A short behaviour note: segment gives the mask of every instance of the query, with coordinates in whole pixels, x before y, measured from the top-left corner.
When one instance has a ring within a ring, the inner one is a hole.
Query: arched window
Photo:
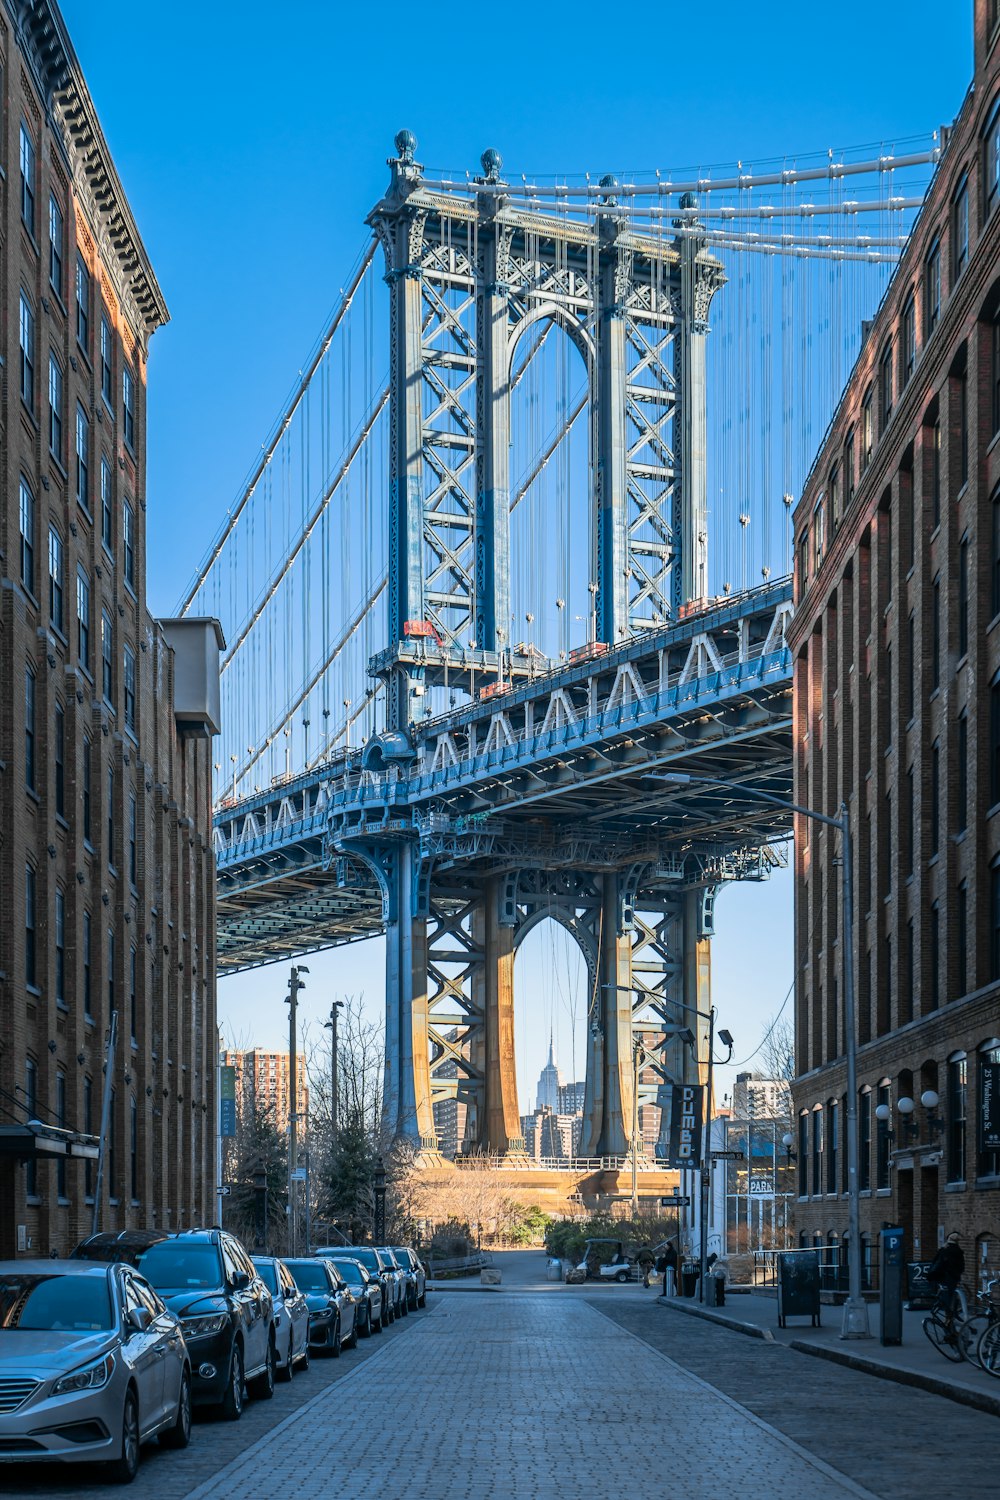
[[[988,217],[992,212],[1000,195],[1000,95],[998,95],[990,111],[983,134],[983,163],[984,217]]]
[[[966,173],[961,179],[955,192],[952,204],[952,286],[958,280],[967,265],[969,256],[969,206],[968,177]]]
[[[946,1114],[947,1146],[946,1161],[948,1182],[965,1181],[966,1160],[967,1072],[967,1058],[965,1052],[955,1052],[947,1060],[947,1097]]]
[[[860,1091],[858,1104],[859,1176],[859,1191],[867,1191],[871,1190],[871,1142],[872,1120],[872,1097],[870,1087],[865,1087]]]

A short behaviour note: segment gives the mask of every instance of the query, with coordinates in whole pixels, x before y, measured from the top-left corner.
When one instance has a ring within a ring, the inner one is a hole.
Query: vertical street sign
[[[668,1143],[668,1161],[671,1166],[682,1168],[698,1168],[701,1163],[702,1108],[703,1092],[702,1085],[674,1084],[672,1089],[670,1127]]]
[[[231,1065],[222,1065],[220,1069],[219,1114],[219,1124],[220,1136],[224,1138],[233,1138],[236,1134],[236,1088],[235,1067]]]
[[[1000,1150],[1000,1062],[982,1061],[980,1065],[980,1088],[979,1095],[981,1148],[985,1151]]]

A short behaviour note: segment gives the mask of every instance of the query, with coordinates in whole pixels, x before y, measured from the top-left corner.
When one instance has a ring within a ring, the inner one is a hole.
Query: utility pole
[[[285,1002],[289,1004],[289,1076],[290,1098],[289,1124],[288,1189],[289,1253],[295,1256],[297,1249],[297,1229],[295,1195],[297,1160],[297,1010],[298,992],[306,987],[299,978],[300,974],[309,972],[307,966],[291,967],[288,997]]]
[[[334,1000],[331,1005],[330,1020],[325,1023],[325,1028],[331,1030],[331,1103],[330,1107],[331,1123],[331,1146],[335,1146],[338,1132],[339,1116],[338,1039],[338,1010],[344,1006],[344,1001]]]

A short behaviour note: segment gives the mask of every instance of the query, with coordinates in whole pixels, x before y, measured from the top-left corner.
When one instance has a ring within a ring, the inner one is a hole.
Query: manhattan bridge
[[[386,192],[366,220],[371,234],[334,311],[180,608],[223,621],[223,748],[215,771],[219,968],[224,973],[386,933],[386,1124],[432,1162],[439,1148],[434,1106],[457,1100],[464,1123],[463,1151],[522,1152],[514,1058],[514,954],[530,930],[551,917],[580,945],[588,977],[583,1155],[620,1157],[630,1150],[635,1100],[665,1108],[672,1083],[693,1080],[706,1053],[715,893],[726,880],[763,880],[784,858],[790,817],[757,794],[791,795],[791,508],[921,203],[938,153],[933,138],[707,172],[546,179],[506,176],[499,153],[484,151],[479,175],[432,173],[418,163],[414,136],[398,132]]]

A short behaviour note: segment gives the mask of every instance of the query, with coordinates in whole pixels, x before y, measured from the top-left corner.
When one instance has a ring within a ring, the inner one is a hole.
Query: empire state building
[[[563,1086],[564,1080],[554,1061],[553,1048],[553,1038],[550,1032],[550,1046],[548,1060],[539,1077],[537,1089],[536,1110],[549,1109],[555,1114],[559,1112],[559,1091]]]

